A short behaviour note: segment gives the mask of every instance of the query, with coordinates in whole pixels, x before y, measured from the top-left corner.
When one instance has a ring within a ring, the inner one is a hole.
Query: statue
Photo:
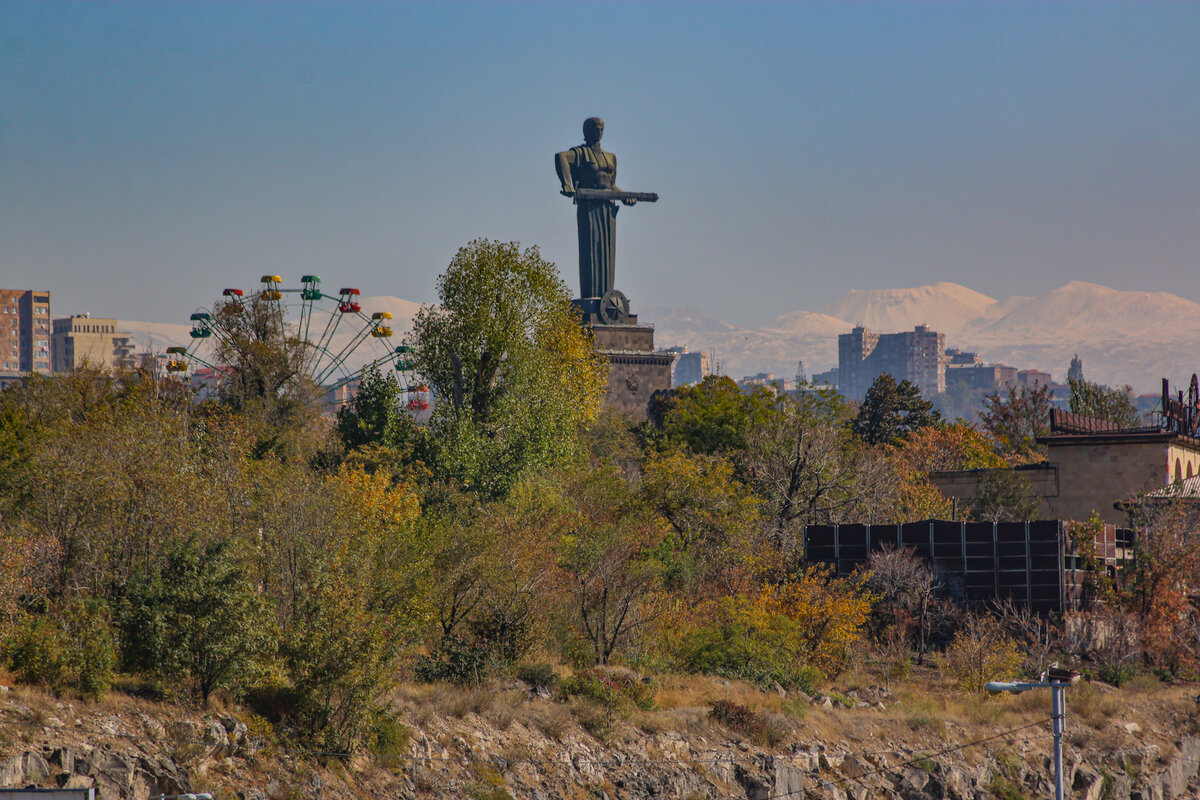
[[[604,128],[603,119],[592,117],[583,122],[584,144],[556,154],[555,163],[563,195],[573,198],[576,205],[579,248],[580,296],[582,300],[600,301],[599,306],[617,306],[604,316],[611,321],[623,319],[628,313],[628,301],[614,289],[615,259],[615,220],[618,209],[617,200],[628,206],[640,201],[655,202],[659,197],[653,193],[625,192],[616,187],[616,156],[598,147]]]

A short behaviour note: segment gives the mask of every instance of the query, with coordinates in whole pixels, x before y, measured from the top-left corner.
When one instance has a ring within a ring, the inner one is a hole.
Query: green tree
[[[526,468],[545,468],[564,461],[576,451],[579,426],[597,415],[606,376],[605,366],[573,312],[568,293],[554,266],[542,259],[536,247],[520,252],[518,245],[480,239],[459,250],[438,282],[439,303],[419,311],[408,341],[414,347],[416,371],[427,379],[439,399],[423,442],[426,461],[439,477],[450,477],[487,496],[503,496]]]
[[[652,409],[652,419],[661,429],[668,443],[684,445],[695,453],[730,455],[747,449],[754,430],[765,423],[778,413],[778,397],[762,387],[744,393],[730,377],[712,375],[699,383],[675,389]]]
[[[998,522],[1007,521],[1020,521],[1033,519],[1038,510],[1038,496],[1032,481],[1015,469],[991,469],[986,472],[980,481],[975,496],[970,503],[969,518],[976,521]]]
[[[1044,455],[1044,447],[1038,446],[1036,438],[1048,432],[1051,401],[1050,387],[1039,385],[1032,388],[1024,387],[1018,388],[1010,384],[1007,390],[1007,397],[1001,397],[998,392],[985,397],[983,409],[980,414],[980,421],[985,430],[997,440],[1001,454],[1007,458],[1019,461],[1038,460]]]
[[[932,403],[923,399],[918,388],[907,379],[897,383],[891,374],[884,373],[877,377],[867,392],[852,425],[855,435],[868,444],[892,443],[923,427],[938,424],[941,420]]]
[[[402,450],[412,446],[413,426],[412,418],[403,408],[404,394],[395,375],[384,376],[377,367],[372,366],[363,374],[354,398],[337,412],[337,427],[343,443],[348,450],[368,445],[377,445]]]
[[[229,542],[214,542],[204,546],[185,541],[170,548],[161,571],[137,575],[129,588],[121,616],[125,660],[128,667],[157,677],[164,685],[178,687],[201,698],[220,686],[237,686],[254,671],[258,659],[271,648],[269,618],[260,594],[251,587],[235,560]]]
[[[1136,428],[1140,423],[1140,416],[1133,402],[1134,394],[1132,387],[1127,385],[1118,390],[1082,379],[1069,378],[1069,410],[1074,413],[1113,423],[1121,428]]]

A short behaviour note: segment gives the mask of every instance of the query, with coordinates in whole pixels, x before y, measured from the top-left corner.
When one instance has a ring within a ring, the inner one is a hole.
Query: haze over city
[[[538,245],[577,289],[574,214],[558,190],[550,156],[581,141],[580,121],[592,114],[607,120],[604,145],[619,155],[621,188],[661,193],[660,203],[622,212],[616,284],[637,308],[691,306],[740,325],[757,326],[789,311],[824,307],[846,292],[953,281],[995,298],[1039,295],[1078,279],[1121,290],[1165,291],[1200,301],[1194,276],[1200,231],[1200,5],[1181,3],[1033,4],[552,5],[548,4],[2,4],[0,45],[0,283],[51,290],[55,316],[85,311],[125,319],[183,323],[193,309],[213,303],[224,286],[251,286],[264,271],[295,278],[311,271],[371,294],[431,302],[436,278],[459,246],[479,236]]]

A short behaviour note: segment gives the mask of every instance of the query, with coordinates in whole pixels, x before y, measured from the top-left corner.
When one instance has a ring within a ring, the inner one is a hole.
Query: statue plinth
[[[676,355],[655,352],[653,326],[639,324],[637,316],[628,312],[627,301],[619,321],[612,321],[613,307],[602,302],[602,298],[575,299],[573,303],[580,314],[580,321],[591,333],[596,351],[605,357],[609,365],[604,401],[604,406],[632,416],[646,417],[651,396],[657,391],[671,390],[671,371]]]

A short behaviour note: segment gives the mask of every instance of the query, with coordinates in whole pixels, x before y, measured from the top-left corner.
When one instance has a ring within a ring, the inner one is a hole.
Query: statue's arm
[[[612,164],[612,176],[613,182],[612,189],[616,191],[622,191],[616,183],[617,167],[617,158],[615,154],[611,154]],[[621,201],[624,206],[633,206],[637,201],[631,198],[629,199],[624,199]]]
[[[568,150],[556,154],[555,159],[555,164],[556,172],[560,181],[561,187],[560,191],[563,195],[570,196],[574,194],[575,189],[571,175],[571,167],[576,163],[576,155],[574,150]]]

